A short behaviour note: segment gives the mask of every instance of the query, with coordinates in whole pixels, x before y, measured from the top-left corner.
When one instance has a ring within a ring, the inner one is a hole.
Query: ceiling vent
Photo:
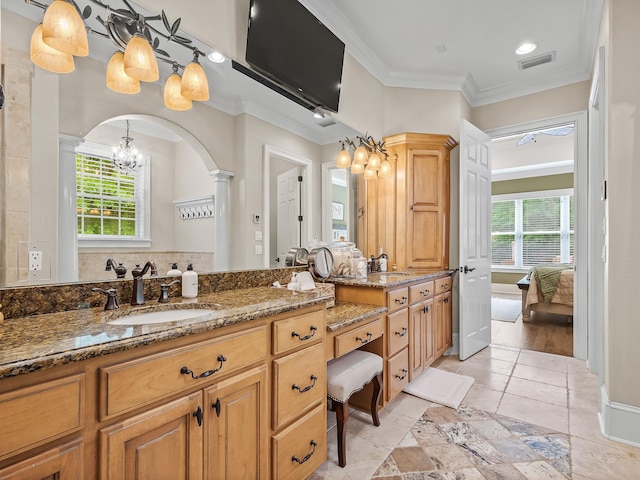
[[[518,65],[519,69],[523,70],[527,69],[555,61],[556,55],[556,51],[546,53],[518,61]]]
[[[334,125],[336,125],[336,121],[334,120],[330,117],[328,117],[317,123],[319,126],[325,128]]]

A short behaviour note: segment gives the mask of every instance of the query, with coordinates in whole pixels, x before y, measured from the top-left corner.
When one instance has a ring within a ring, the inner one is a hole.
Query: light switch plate
[[[256,231],[255,232],[255,240],[258,241],[262,241],[262,231],[260,230]]]
[[[263,251],[262,249],[262,245],[255,244],[255,254],[258,255],[262,255]]]

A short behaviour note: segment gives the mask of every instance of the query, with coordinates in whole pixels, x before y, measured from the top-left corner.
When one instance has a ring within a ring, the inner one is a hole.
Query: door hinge
[[[303,221],[303,216],[301,215],[298,216],[298,221],[301,222]]]
[[[297,177],[298,181],[298,182],[302,182],[303,180],[303,176],[301,175]]]

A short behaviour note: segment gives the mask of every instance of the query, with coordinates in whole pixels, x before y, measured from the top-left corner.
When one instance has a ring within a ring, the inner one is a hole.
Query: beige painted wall
[[[487,130],[534,121],[556,116],[587,110],[589,94],[590,82],[586,81],[556,88],[533,94],[478,107],[472,108],[470,121],[482,130]]]
[[[638,163],[640,156],[640,122],[637,117],[640,106],[640,91],[635,80],[640,76],[640,64],[636,50],[640,39],[640,31],[637,27],[637,20],[640,16],[640,3],[635,0],[608,1],[609,15],[606,67],[606,127],[608,134],[606,153],[606,176],[608,180],[609,192],[606,210],[608,221],[608,236],[607,240],[608,261],[605,266],[608,284],[605,326],[606,336],[606,348],[605,383],[610,401],[640,407],[637,367],[640,362],[640,351],[637,344],[640,337],[640,323],[631,302],[636,294],[634,282],[640,262],[636,249],[640,242],[640,223],[637,218],[637,210],[631,206],[640,204],[640,191],[637,187],[640,181]]]

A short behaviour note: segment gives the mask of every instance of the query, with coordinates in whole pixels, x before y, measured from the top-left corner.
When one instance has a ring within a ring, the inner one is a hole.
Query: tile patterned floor
[[[442,357],[434,367],[471,376],[476,380],[459,409],[455,410],[402,393],[382,411],[380,428],[372,426],[370,415],[355,411],[351,414],[347,430],[347,466],[343,469],[337,466],[335,416],[329,411],[328,424],[328,460],[316,472],[312,479],[403,480],[432,479],[444,480],[497,479],[511,480],[566,479],[585,480],[640,479],[640,449],[610,440],[601,435],[596,417],[598,398],[597,377],[588,372],[583,361],[569,357],[500,346],[491,346],[464,362],[454,357]]]

